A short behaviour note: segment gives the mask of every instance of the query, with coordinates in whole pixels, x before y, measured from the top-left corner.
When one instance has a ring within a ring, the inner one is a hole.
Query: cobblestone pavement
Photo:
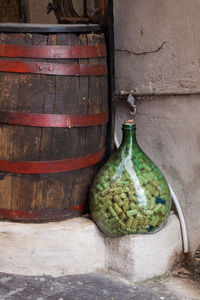
[[[156,281],[155,282],[141,285],[132,286],[108,275],[98,274],[92,274],[60,277],[56,278],[48,276],[29,277],[21,276],[17,276],[6,274],[0,274],[0,300],[8,299],[11,300],[44,300],[48,299],[53,300],[117,300],[126,300],[130,299],[137,300],[179,300],[183,300],[182,296],[178,298],[170,288],[170,292],[164,283]],[[188,300],[195,299],[199,299],[190,297]]]

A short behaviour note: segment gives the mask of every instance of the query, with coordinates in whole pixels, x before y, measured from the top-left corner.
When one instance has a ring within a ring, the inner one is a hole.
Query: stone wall
[[[168,95],[163,96],[143,97],[137,101],[137,112],[136,119],[138,130],[138,140],[143,149],[160,168],[173,188],[182,206],[188,228],[190,252],[193,256],[200,242],[200,220],[199,216],[200,210],[200,134],[200,97],[198,93],[200,89],[200,38],[199,34],[200,26],[199,18],[200,8],[200,2],[195,0],[142,0],[123,0],[114,0],[115,34],[116,64],[116,91],[133,89],[139,94],[150,94],[155,92]],[[130,109],[123,100],[117,105],[116,122],[117,134],[120,139],[121,123],[124,119],[130,118]],[[173,92],[181,94],[173,97]]]

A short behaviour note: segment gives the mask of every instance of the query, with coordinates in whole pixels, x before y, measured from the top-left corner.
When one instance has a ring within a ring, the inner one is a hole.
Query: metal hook
[[[137,111],[136,104],[135,103],[136,99],[134,98],[132,94],[129,94],[127,101],[131,107],[131,112],[130,113],[131,115],[135,115]]]

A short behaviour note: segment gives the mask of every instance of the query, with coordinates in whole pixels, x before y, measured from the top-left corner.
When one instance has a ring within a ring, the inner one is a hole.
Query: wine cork
[[[128,125],[135,125],[135,121],[133,120],[127,120],[123,122],[125,123],[123,124]]]

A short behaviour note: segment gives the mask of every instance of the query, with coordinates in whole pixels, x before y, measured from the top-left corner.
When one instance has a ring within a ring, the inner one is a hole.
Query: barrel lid
[[[41,24],[21,23],[0,23],[0,32],[4,32],[13,33],[17,32],[20,33],[79,33],[96,32],[100,32],[102,31],[102,27],[98,24],[69,24],[71,25],[65,24]]]

